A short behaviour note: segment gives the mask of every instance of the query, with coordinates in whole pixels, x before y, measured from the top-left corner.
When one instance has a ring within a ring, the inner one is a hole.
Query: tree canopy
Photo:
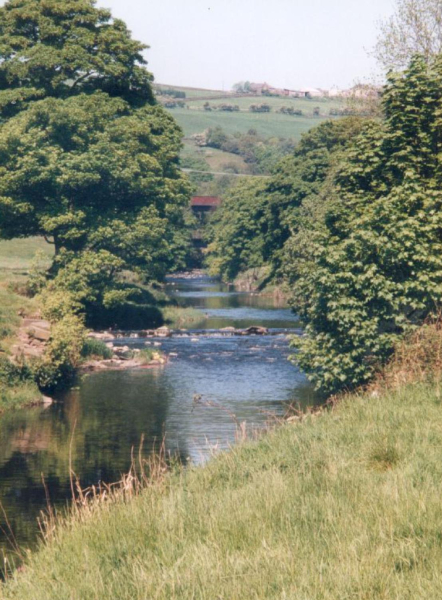
[[[42,236],[55,245],[55,261],[48,275],[52,292],[66,290],[67,306],[97,315],[100,311],[133,298],[135,291],[122,284],[121,272],[137,270],[144,282],[162,278],[169,269],[182,267],[188,241],[184,213],[189,201],[189,186],[179,167],[182,132],[173,119],[154,99],[151,87],[152,76],[145,68],[142,52],[147,46],[133,40],[124,22],[112,18],[109,11],[96,8],[94,0],[9,0],[0,10],[0,236],[4,238]]]
[[[321,189],[334,161],[335,155],[347,145],[361,128],[363,120],[358,118],[345,119],[325,122],[304,135],[301,141],[292,154],[279,162],[273,170],[272,177],[267,180],[242,182],[229,193],[212,222],[208,237],[210,241],[208,260],[212,271],[229,279],[234,278],[241,271],[270,264],[275,277],[281,277],[285,244],[290,237],[297,230],[301,206],[309,197],[316,197]]]
[[[28,106],[30,102],[48,97],[63,98],[73,95],[101,90],[113,97],[122,97],[132,106],[155,103],[151,86],[152,76],[144,67],[145,62],[142,53],[147,46],[134,40],[123,21],[112,18],[110,11],[96,8],[94,0],[9,0],[0,9],[0,118],[7,118]]]
[[[307,324],[306,335],[299,341],[297,361],[319,387],[331,392],[365,383],[373,376],[377,367],[387,360],[400,336],[421,322],[441,305],[442,297],[442,204],[440,156],[441,130],[442,64],[440,58],[430,67],[422,57],[416,57],[403,75],[391,75],[383,97],[384,121],[368,123],[341,158],[325,203],[321,218],[305,220],[299,232],[290,239],[287,266],[293,289],[293,305]]]
[[[414,54],[420,54],[427,62],[433,59],[442,51],[442,2],[438,0],[397,0],[393,16],[380,24],[380,31],[374,53],[381,64],[388,70],[401,70],[407,67]]]

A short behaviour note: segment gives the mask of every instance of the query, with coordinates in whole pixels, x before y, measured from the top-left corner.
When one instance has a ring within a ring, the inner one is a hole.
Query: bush
[[[239,112],[240,109],[238,105],[236,105],[225,103],[224,103],[214,106],[215,109],[220,111],[229,112]]]
[[[112,349],[107,346],[102,340],[91,338],[87,338],[84,343],[83,347],[81,351],[81,357],[86,358],[92,357],[106,359],[111,359],[113,355]]]
[[[259,113],[267,113],[271,111],[271,107],[270,105],[266,103],[261,103],[263,104],[253,104],[249,106],[249,110],[250,112]]]
[[[85,342],[86,336],[86,332],[82,318],[75,315],[68,315],[63,317],[60,321],[52,326],[51,337],[46,348],[44,356],[33,365],[33,370],[34,378],[41,390],[52,393],[55,389],[65,387],[70,383],[81,360],[81,355]]]
[[[0,385],[9,387],[13,387],[26,382],[32,381],[32,375],[31,371],[27,365],[18,365],[13,363],[5,356],[0,356]]]
[[[295,109],[295,108],[291,106],[290,107],[282,106],[278,111],[279,113],[294,116],[301,116],[303,115],[303,111],[299,109]]]

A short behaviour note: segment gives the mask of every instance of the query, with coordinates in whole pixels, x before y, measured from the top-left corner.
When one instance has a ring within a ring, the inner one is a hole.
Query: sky
[[[111,9],[114,16],[123,19],[132,31],[133,37],[151,46],[145,53],[149,68],[158,83],[229,90],[234,83],[244,80],[269,83],[274,86],[295,89],[306,87],[317,87],[328,89],[332,87],[347,88],[359,81],[370,81],[377,71],[376,60],[367,53],[376,43],[379,20],[387,18],[392,14],[396,0],[142,0],[98,0],[98,5]]]

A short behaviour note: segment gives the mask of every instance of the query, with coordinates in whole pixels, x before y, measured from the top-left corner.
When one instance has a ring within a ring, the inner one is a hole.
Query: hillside
[[[185,103],[185,107],[168,108],[185,133],[183,156],[197,158],[206,162],[211,171],[223,170],[234,165],[235,170],[240,173],[249,173],[248,165],[237,155],[210,148],[199,148],[192,139],[193,135],[201,133],[207,129],[220,127],[226,134],[233,135],[239,133],[245,133],[252,129],[265,138],[285,138],[298,142],[303,134],[326,119],[330,118],[330,112],[345,107],[345,100],[337,99],[313,98],[315,99],[258,96],[248,95],[237,95],[221,91],[162,85],[156,85],[157,91],[175,91],[185,95],[180,101]],[[249,110],[251,105],[267,103],[272,109],[267,113],[254,113]],[[239,112],[225,112],[216,110],[216,106],[223,103],[233,104],[239,106]],[[291,107],[303,113],[298,116],[289,115],[276,112],[282,107]],[[174,98],[160,94],[157,97],[162,104]],[[205,110],[204,105],[208,102],[212,110]],[[319,114],[314,115],[314,111],[319,109]]]

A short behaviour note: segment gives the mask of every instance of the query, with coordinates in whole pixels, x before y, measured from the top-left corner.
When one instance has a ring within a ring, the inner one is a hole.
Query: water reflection
[[[20,411],[3,415],[0,420],[0,498],[18,542],[26,546],[34,544],[37,533],[36,518],[46,502],[42,478],[43,473],[51,501],[57,506],[64,506],[70,496],[69,466],[70,454],[73,468],[84,486],[117,480],[130,466],[131,449],[138,446],[143,435],[145,440],[144,453],[148,452],[165,437],[168,450],[194,462],[204,460],[214,448],[225,448],[234,441],[236,426],[230,414],[235,413],[237,421],[258,427],[267,421],[270,413],[281,415],[288,403],[312,404],[316,398],[303,376],[289,360],[287,332],[300,333],[296,317],[286,308],[276,305],[272,299],[232,292],[211,281],[177,282],[169,288],[184,306],[192,306],[205,312],[204,330],[160,340],[122,339],[118,343],[141,347],[148,343],[161,344],[162,350],[173,355],[169,364],[164,367],[118,372],[97,373],[86,377],[49,408]],[[242,328],[257,324],[269,327],[273,335],[250,337],[223,334],[216,330],[230,326]],[[8,548],[7,535],[3,533],[0,547]],[[204,403],[194,404],[195,395],[202,397]],[[6,531],[5,519],[0,514],[0,525]]]

